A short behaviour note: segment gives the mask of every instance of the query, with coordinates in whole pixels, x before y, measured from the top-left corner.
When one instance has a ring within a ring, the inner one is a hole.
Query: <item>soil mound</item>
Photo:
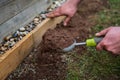
[[[46,33],[43,38],[43,44],[46,45],[46,49],[50,49],[55,50],[61,49],[61,50],[66,47],[67,47],[73,43],[74,38],[71,33],[71,32],[65,29],[63,29],[63,25],[59,24],[57,28],[53,29],[54,30],[49,29]]]

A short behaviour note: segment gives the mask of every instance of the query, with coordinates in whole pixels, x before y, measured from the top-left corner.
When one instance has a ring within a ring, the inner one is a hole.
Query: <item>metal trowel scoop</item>
[[[67,47],[62,50],[65,52],[67,52],[72,50],[76,47],[75,46],[87,45],[85,46],[95,46],[104,38],[102,37],[94,37],[96,38],[88,39],[84,42],[76,43],[76,40],[74,40],[74,43]]]

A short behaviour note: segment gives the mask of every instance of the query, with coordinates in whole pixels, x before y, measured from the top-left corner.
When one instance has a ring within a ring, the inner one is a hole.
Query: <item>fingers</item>
[[[57,17],[63,15],[62,13],[61,15],[60,7],[55,10],[47,14],[45,15],[50,18]]]
[[[96,47],[96,49],[100,51],[103,50],[103,46],[104,46],[102,42],[100,42]]]
[[[64,26],[67,26],[68,22],[70,21],[71,17],[67,17],[64,21]]]
[[[51,18],[56,17],[62,15],[59,13],[54,11],[52,12],[51,12],[45,15],[48,17]]]
[[[100,32],[95,34],[97,36],[102,36],[106,34],[109,30],[111,28],[106,28],[108,29],[105,29]]]
[[[102,41],[96,46],[96,49],[102,51],[100,50],[107,49],[106,42],[106,38],[104,37]],[[111,28],[107,28],[98,33],[96,33],[96,36],[105,36],[107,33]]]
[[[106,50],[110,52],[112,49],[112,48],[108,42],[109,41],[105,38],[103,38],[103,40],[99,43],[98,44],[96,47],[97,50],[101,51],[102,50]]]
[[[108,44],[106,38],[103,38],[102,41],[97,44],[96,49],[100,51],[104,49],[105,50],[109,49],[108,48]]]
[[[119,52],[118,49],[116,49],[110,46],[106,45],[103,43],[99,43],[96,47],[96,49],[100,51],[105,50],[106,50],[111,53],[116,54],[120,54],[120,50]]]

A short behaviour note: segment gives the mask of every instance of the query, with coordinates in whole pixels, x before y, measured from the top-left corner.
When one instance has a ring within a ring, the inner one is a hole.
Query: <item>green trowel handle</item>
[[[105,37],[94,37],[96,38],[88,39],[86,41],[86,45],[89,46],[95,46]]]

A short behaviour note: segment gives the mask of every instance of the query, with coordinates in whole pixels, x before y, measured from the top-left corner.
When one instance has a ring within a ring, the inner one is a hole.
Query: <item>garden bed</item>
[[[14,70],[18,65],[18,64],[22,63],[20,62],[24,60],[23,59],[28,55],[28,52],[29,54],[34,47],[35,47],[41,42],[43,34],[45,33],[47,29],[52,28],[54,28],[56,25],[57,24],[62,20],[65,18],[63,17],[57,17],[59,18],[55,18],[51,20],[52,19],[47,19],[45,20],[40,24],[35,29],[29,33],[21,40],[5,53],[1,55],[0,56],[0,79],[3,80],[9,75],[7,74],[11,74],[9,73]],[[40,36],[39,34],[38,31],[39,32],[41,32]],[[52,27],[47,26],[49,25]]]
[[[68,59],[69,59],[66,54],[68,54],[59,51],[63,49],[63,48],[71,44],[75,38],[78,42],[84,41],[87,38],[92,36],[89,34],[94,34],[94,32],[91,32],[91,28],[95,25],[97,24],[94,20],[95,16],[94,15],[101,10],[104,9],[107,4],[107,2],[103,0],[97,0],[99,1],[93,0],[83,0],[85,1],[81,3],[79,7],[79,9],[76,14],[69,23],[66,27],[62,25],[62,23],[57,25],[55,29],[49,29],[45,34],[42,41],[37,48],[32,51],[29,55],[18,68],[18,69],[11,74],[6,80],[44,80],[65,80],[67,76],[67,71],[69,66],[67,64]],[[78,53],[76,54],[81,55],[85,50],[86,52],[86,48],[84,47],[78,46],[80,47],[76,47],[73,52]],[[40,34],[40,31],[37,31],[37,36]],[[39,42],[39,39],[37,39],[37,42]],[[48,25],[46,26],[50,26],[52,25]],[[39,43],[34,42],[37,44]],[[80,79],[75,79],[78,80]],[[35,37],[37,38],[39,37]]]

